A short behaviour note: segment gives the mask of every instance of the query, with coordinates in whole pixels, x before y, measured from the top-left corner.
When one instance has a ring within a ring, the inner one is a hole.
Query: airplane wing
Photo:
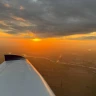
[[[25,57],[14,55],[5,55],[5,61],[1,64],[0,65],[0,96],[55,96],[54,94],[46,82],[40,74],[29,61],[24,58]]]

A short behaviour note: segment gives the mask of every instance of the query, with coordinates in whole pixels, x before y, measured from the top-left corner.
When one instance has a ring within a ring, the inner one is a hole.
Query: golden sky
[[[96,50],[96,40],[94,39],[92,39],[90,38],[90,39],[87,37],[96,36],[96,32],[92,32],[87,34],[81,34],[65,36],[59,37],[45,38],[41,38],[29,31],[27,31],[23,33],[16,34],[14,35],[15,34],[10,34],[3,32],[5,30],[0,30],[0,46],[2,46],[2,47],[4,46],[15,47],[13,48],[18,47],[22,49],[23,47],[23,50],[27,50],[25,51],[30,52],[31,50],[36,53],[42,53],[42,54],[47,52],[48,53],[60,53],[62,51],[69,52],[67,51],[71,52],[69,51],[84,50],[82,51],[87,50]],[[3,47],[5,48],[7,47],[5,47]]]
[[[79,38],[87,36],[92,36],[96,35],[96,32],[93,32],[89,34],[72,35],[70,36],[62,37],[46,38],[40,38],[36,37],[36,35],[35,34],[31,34],[31,35],[30,37],[29,33],[25,34],[24,33],[15,35],[11,35],[3,32],[0,32],[0,42],[1,46],[19,46],[19,47],[21,46],[22,47],[23,45],[26,51],[27,49],[31,51],[32,50],[34,50],[34,52],[48,52],[50,51],[57,52],[61,50],[68,50],[66,51],[71,50],[69,51],[74,50],[85,50],[83,49],[90,50],[88,49],[95,50],[96,48],[96,40],[86,40],[88,39],[84,40],[80,40],[76,39]]]

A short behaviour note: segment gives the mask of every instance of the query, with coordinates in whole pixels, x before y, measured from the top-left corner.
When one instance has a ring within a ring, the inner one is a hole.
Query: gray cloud
[[[17,34],[20,32],[24,32],[27,30],[29,30],[36,33],[38,36],[42,37],[46,37],[61,36],[75,34],[89,33],[93,31],[96,31],[96,4],[95,6],[96,2],[95,0],[0,0],[0,20],[4,20],[6,24],[10,25],[10,27],[6,27],[6,28],[6,30],[10,30],[8,32],[11,34]],[[17,16],[15,17],[21,18],[27,21],[23,22],[25,21],[17,21],[17,20],[12,18],[12,16]],[[23,23],[30,22],[30,26],[21,26],[19,23],[21,22]],[[24,8],[24,10],[20,10],[20,6],[23,6]],[[11,6],[9,7],[5,6],[4,4],[8,4]],[[3,29],[5,28],[4,26],[1,26],[0,24],[0,28]],[[36,25],[37,26],[32,26],[32,25]],[[11,29],[11,30],[8,29],[12,28]],[[12,23],[13,22],[15,23]]]
[[[81,36],[83,37],[74,38],[70,38],[68,39],[75,40],[96,40],[96,36]]]

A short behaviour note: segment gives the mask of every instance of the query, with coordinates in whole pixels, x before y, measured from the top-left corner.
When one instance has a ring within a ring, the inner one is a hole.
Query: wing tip
[[[18,60],[22,60],[26,59],[22,56],[16,55],[7,54],[3,56],[5,56],[5,61],[9,61]]]

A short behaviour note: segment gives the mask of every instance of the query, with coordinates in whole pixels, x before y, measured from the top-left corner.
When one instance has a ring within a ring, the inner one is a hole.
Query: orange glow
[[[88,52],[92,50],[92,51],[95,50],[96,50],[96,40],[90,41],[92,40],[62,40],[53,38],[43,39],[36,38],[32,39],[23,39],[25,38],[18,39],[14,37],[13,39],[11,35],[10,37],[8,34],[2,34],[2,37],[5,36],[7,37],[5,38],[0,38],[0,46],[8,46],[8,50],[7,48],[3,49],[5,48],[1,49],[4,50],[5,53],[7,49],[8,52],[16,52],[16,53],[20,52],[22,54],[31,54],[31,52],[34,56],[34,54],[39,55],[44,55],[44,53],[47,57],[48,54],[59,54],[59,56],[64,53],[65,54],[69,53],[71,54],[77,51],[77,52],[81,51],[79,52],[83,51],[82,52],[88,51]]]
[[[32,40],[36,42],[42,41],[40,40],[42,39],[37,38],[33,39]]]
[[[3,45],[6,46],[4,45],[13,46],[11,45],[17,46],[23,50],[21,50],[19,51],[22,52],[23,54],[23,52],[40,54],[45,54],[49,53],[48,54],[52,53],[53,55],[53,53],[56,54],[54,53],[62,54],[63,51],[65,55],[66,52],[69,53],[72,51],[73,52],[81,50],[84,51],[91,51],[96,50],[96,40],[72,40],[56,38],[46,38],[40,39],[42,38],[37,38],[37,36],[33,36],[36,34],[32,34],[32,36],[29,36],[31,32],[30,31],[20,34],[11,35],[6,33],[5,34],[3,30],[0,30],[0,43],[3,47]],[[93,34],[94,33],[90,34],[93,35]],[[9,50],[11,48],[10,46]],[[3,38],[4,37],[6,38]],[[23,46],[23,49],[22,48]],[[10,50],[9,51],[10,53]]]
[[[0,38],[9,38],[13,37],[13,35],[6,33],[3,32],[5,31],[0,29]]]

